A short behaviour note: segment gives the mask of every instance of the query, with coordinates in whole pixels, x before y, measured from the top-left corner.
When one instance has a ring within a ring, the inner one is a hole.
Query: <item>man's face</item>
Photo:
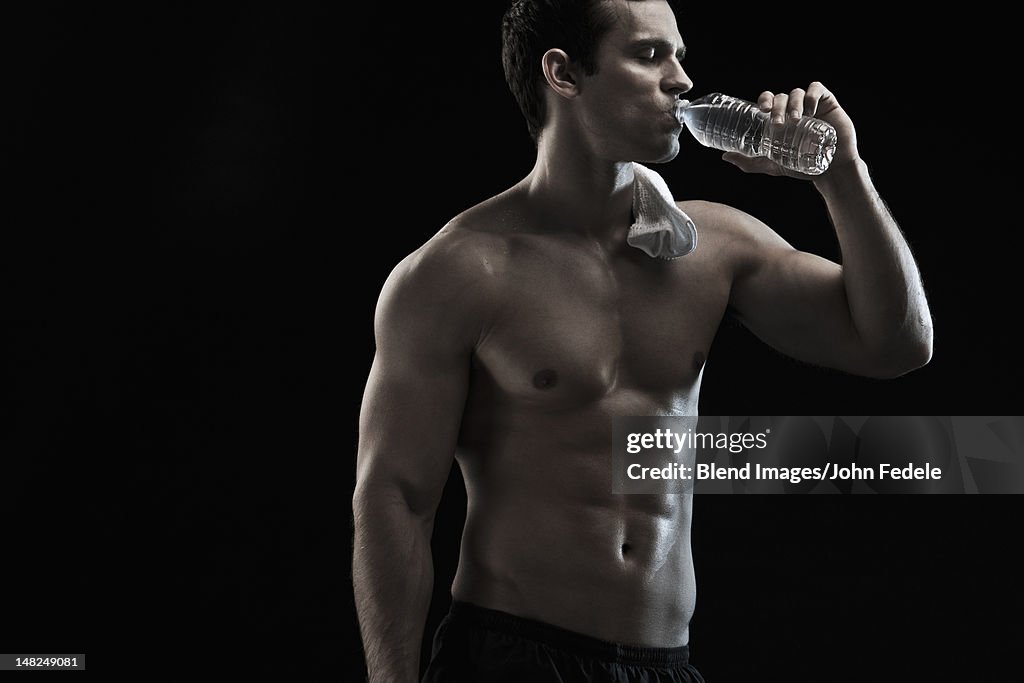
[[[595,151],[600,157],[615,161],[662,162],[672,160],[678,152],[681,127],[674,114],[674,102],[693,85],[679,63],[686,51],[672,10],[664,0],[637,2],[613,0],[608,4],[617,19],[597,47],[597,73],[582,78],[578,103],[580,122]]]

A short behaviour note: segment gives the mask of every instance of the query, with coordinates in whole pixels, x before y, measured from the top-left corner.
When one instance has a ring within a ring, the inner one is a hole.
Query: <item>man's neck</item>
[[[610,162],[582,152],[578,147],[558,147],[542,138],[534,167],[523,183],[531,204],[544,215],[545,221],[553,229],[575,232],[611,244],[624,244],[626,234],[632,222],[632,206],[634,173],[631,162]]]

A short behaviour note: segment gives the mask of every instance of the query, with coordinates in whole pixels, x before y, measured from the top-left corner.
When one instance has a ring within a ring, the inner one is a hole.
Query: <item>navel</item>
[[[556,386],[558,382],[558,377],[556,372],[551,369],[544,369],[537,372],[533,378],[533,384],[535,388],[542,390],[547,390]]]

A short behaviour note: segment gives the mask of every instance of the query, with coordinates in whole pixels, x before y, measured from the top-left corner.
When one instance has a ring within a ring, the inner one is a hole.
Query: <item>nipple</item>
[[[556,386],[558,382],[558,376],[555,370],[549,369],[544,369],[536,373],[533,378],[533,384],[535,388],[542,390],[550,389]]]

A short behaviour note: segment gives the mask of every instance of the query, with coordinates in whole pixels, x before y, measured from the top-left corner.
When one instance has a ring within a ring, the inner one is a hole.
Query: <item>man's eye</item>
[[[655,56],[655,51],[652,47],[640,53],[640,58],[644,60],[653,60]]]

